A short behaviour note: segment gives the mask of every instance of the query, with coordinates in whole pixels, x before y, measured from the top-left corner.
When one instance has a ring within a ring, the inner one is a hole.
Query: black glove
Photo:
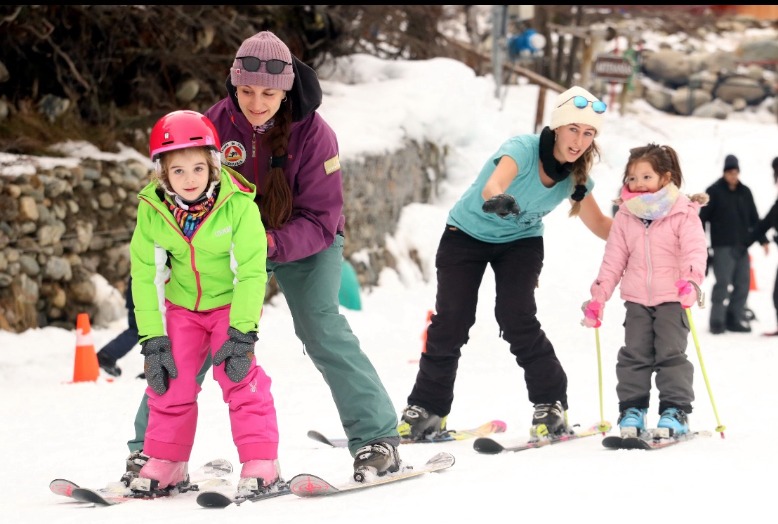
[[[513,196],[506,194],[498,194],[483,203],[482,210],[487,213],[495,213],[502,218],[506,218],[510,215],[518,216],[521,210]]]
[[[245,334],[234,328],[230,327],[228,331],[229,338],[217,352],[213,358],[213,365],[219,365],[225,361],[225,372],[232,381],[237,383],[243,380],[248,374],[252,360],[254,356],[254,345],[258,339],[257,332],[250,332]]]
[[[161,395],[167,391],[169,383],[169,378],[177,378],[178,372],[171,351],[171,343],[169,337],[165,336],[159,336],[148,339],[141,343],[142,347],[141,354],[145,355],[144,371],[148,385],[158,394]]]

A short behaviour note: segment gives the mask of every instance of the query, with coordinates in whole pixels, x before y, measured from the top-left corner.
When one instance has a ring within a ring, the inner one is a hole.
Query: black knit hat
[[[730,154],[725,157],[723,171],[727,171],[732,169],[736,169],[740,171],[738,159],[733,155]]]

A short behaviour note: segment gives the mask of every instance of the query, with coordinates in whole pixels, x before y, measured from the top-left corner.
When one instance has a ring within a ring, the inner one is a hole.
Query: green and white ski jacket
[[[212,209],[189,240],[184,235],[164,201],[164,194],[153,181],[140,191],[136,227],[130,244],[132,289],[140,342],[152,337],[165,335],[164,316],[164,299],[192,311],[207,311],[230,304],[230,326],[242,332],[257,331],[267,280],[266,264],[267,242],[258,207],[254,201],[256,188],[241,175],[228,167],[222,165],[219,192]]]

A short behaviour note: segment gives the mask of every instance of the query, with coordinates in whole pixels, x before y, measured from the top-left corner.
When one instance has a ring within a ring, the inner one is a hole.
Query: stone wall
[[[72,330],[78,313],[85,312],[93,319],[99,316],[94,275],[99,274],[123,293],[129,271],[129,244],[137,213],[137,193],[148,180],[149,173],[146,165],[137,161],[113,162],[88,159],[75,166],[39,169],[33,174],[0,177],[0,329],[17,332],[52,325]],[[357,270],[362,285],[368,287],[376,283],[382,269],[394,266],[394,260],[385,247],[386,238],[393,233],[403,207],[413,202],[428,202],[436,193],[439,182],[443,176],[444,153],[434,144],[409,143],[401,151],[355,161],[343,160],[346,225],[345,255]],[[271,281],[268,297],[278,292]]]
[[[383,269],[396,267],[393,257],[385,247],[387,237],[394,233],[403,208],[412,203],[428,203],[437,195],[438,185],[445,175],[444,167],[446,151],[429,142],[422,144],[411,142],[403,149],[387,155],[369,157],[359,162],[343,161],[346,227],[344,255],[356,269],[362,286],[368,288],[376,284],[380,273]]]

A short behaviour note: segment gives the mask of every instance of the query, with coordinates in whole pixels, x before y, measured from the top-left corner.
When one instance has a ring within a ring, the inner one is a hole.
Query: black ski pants
[[[451,225],[447,225],[440,242],[436,256],[437,280],[436,310],[428,327],[425,351],[422,353],[416,381],[408,400],[409,405],[418,405],[440,416],[449,415],[453,401],[454,386],[462,346],[468,342],[470,329],[475,322],[479,288],[487,265],[491,265],[495,275],[496,292],[495,313],[501,335],[510,345],[510,350],[523,370],[530,402],[534,404],[558,401],[567,409],[567,377],[551,343],[547,338],[536,317],[537,309],[534,295],[543,264],[544,248],[542,237],[527,238],[500,244],[479,241]]]

